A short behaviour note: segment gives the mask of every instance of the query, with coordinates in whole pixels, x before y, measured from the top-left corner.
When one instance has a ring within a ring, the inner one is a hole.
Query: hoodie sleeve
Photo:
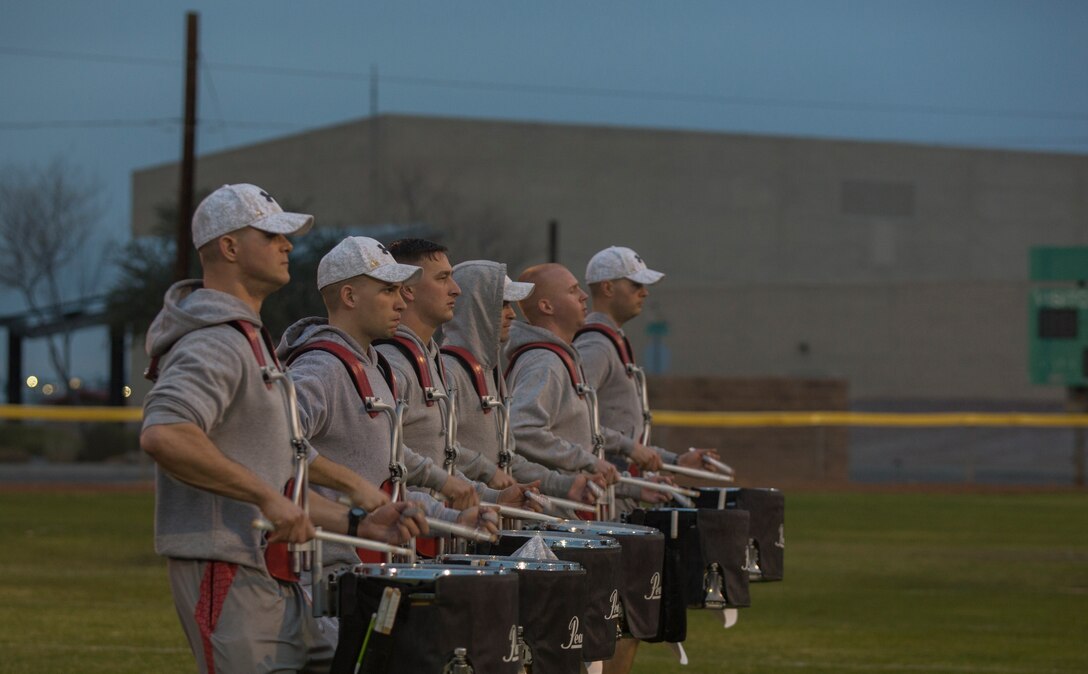
[[[590,451],[576,444],[566,441],[552,431],[552,419],[557,417],[565,387],[570,387],[569,381],[559,378],[567,374],[550,367],[535,367],[529,363],[512,373],[511,390],[515,393],[511,407],[511,429],[516,441],[517,451],[530,460],[565,471],[575,471],[590,470],[596,463],[596,458]]]
[[[314,368],[308,366],[321,355],[307,354],[298,359],[287,372],[295,387],[302,436],[311,439],[322,435],[328,430],[330,402],[328,398],[325,382]]]
[[[574,345],[579,353],[587,384],[600,391],[609,376],[614,376],[613,367],[615,348],[602,337],[595,335],[584,335],[575,341]],[[602,425],[601,432],[604,438],[604,450],[611,454],[618,453],[628,457],[634,448],[634,440],[620,432],[606,426]]]
[[[423,508],[425,516],[450,522],[456,522],[460,514],[460,511],[446,507],[443,503],[426,493],[412,490],[406,491],[406,499],[409,500]]]
[[[496,464],[480,453],[465,447],[458,442],[456,445],[458,454],[457,459],[457,467],[472,480],[487,483],[493,478],[498,468]]]
[[[443,469],[428,458],[422,456],[410,448],[405,447],[404,456],[407,473],[405,478],[408,484],[438,491],[444,486],[448,475]]]
[[[216,326],[191,332],[180,339],[162,359],[159,378],[145,400],[143,427],[162,424],[193,423],[206,434],[220,424],[226,411],[242,387],[242,377],[246,369],[242,358],[244,353],[252,358],[248,344],[226,349],[223,343],[233,341],[244,342],[244,337],[228,326]]]
[[[511,461],[511,473],[518,483],[527,483],[540,480],[540,491],[546,495],[562,498],[566,497],[574,483],[575,477],[557,472],[537,463],[532,462],[515,453]]]

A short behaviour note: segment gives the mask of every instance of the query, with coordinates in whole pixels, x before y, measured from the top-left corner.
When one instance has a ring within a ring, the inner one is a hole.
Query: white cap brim
[[[367,276],[388,283],[401,283],[407,285],[413,285],[421,279],[423,272],[422,268],[417,266],[395,263],[382,265],[363,273]]]
[[[503,301],[510,302],[518,302],[523,300],[529,296],[535,288],[535,283],[516,282],[506,279],[503,291]]]
[[[250,224],[249,226],[270,233],[298,236],[305,234],[313,225],[314,219],[313,215],[285,212],[281,212],[264,217]]]
[[[644,285],[651,285],[656,283],[662,279],[666,274],[646,268],[627,276],[626,278],[634,282]]]

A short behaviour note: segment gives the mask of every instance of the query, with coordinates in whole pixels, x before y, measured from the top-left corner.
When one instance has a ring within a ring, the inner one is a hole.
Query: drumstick
[[[474,528],[457,523],[453,523],[438,519],[428,517],[426,518],[429,528],[451,534],[458,537],[476,541],[493,543],[498,541],[498,536],[489,533],[481,529]]]
[[[702,459],[704,463],[711,465],[724,474],[730,475],[734,475],[735,473],[734,469],[730,466],[714,458],[707,455],[703,455]]]
[[[498,538],[483,530],[430,517],[425,517],[429,527],[438,531],[451,534],[458,537],[483,542],[496,542]],[[355,505],[352,501],[346,497],[342,496],[336,500],[342,504],[350,506]]]
[[[377,541],[323,531],[318,531],[315,538],[326,542],[340,543],[359,548],[405,556],[413,557],[416,553],[412,550]],[[252,521],[252,527],[259,530],[268,531],[273,531],[277,528],[269,521],[263,518],[257,518]]]
[[[501,515],[523,519],[532,519],[542,521],[562,521],[562,518],[515,507],[481,502],[481,506],[497,509]]]
[[[697,478],[727,482],[733,482],[734,479],[732,475],[671,464],[662,464],[661,469],[662,470]]]
[[[596,512],[595,506],[571,500],[551,496],[547,496],[527,491],[525,493],[526,497],[534,501],[541,506],[546,508],[557,507],[584,512]]]
[[[622,476],[618,479],[621,483],[632,484],[643,488],[675,494],[679,494],[688,497],[695,498],[699,496],[699,492],[693,490],[675,486],[627,476]]]

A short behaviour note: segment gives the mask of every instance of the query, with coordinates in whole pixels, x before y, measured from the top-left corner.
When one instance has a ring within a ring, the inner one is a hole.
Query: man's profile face
[[[371,341],[392,337],[401,321],[401,315],[406,305],[401,293],[402,285],[398,283],[389,283],[361,275],[351,282],[356,302],[356,307],[353,316],[357,327],[363,335]]]
[[[461,293],[460,288],[452,277],[452,267],[445,253],[436,253],[425,257],[416,264],[423,269],[422,279],[411,287],[412,306],[416,316],[432,328],[436,328],[453,318],[456,299]]]
[[[274,234],[246,226],[227,235],[233,238],[237,264],[245,279],[265,287],[271,293],[290,282],[289,264],[289,255],[294,245],[282,234]]]

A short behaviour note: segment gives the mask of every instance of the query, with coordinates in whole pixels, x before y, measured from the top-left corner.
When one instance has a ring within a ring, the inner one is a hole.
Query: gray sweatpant
[[[323,673],[329,670],[336,645],[321,631],[300,585],[276,580],[263,571],[230,563],[168,558],[168,574],[177,612],[201,674],[227,674],[233,672],[304,672]]]

